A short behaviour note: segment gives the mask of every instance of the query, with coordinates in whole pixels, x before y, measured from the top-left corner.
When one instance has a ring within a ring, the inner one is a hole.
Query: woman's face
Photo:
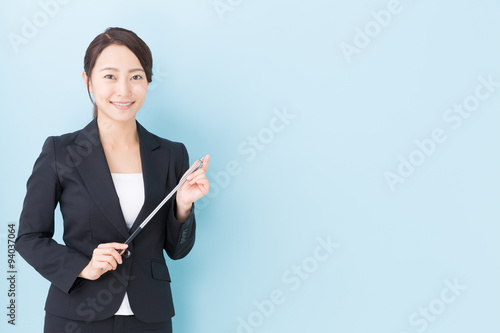
[[[147,91],[148,84],[145,72],[138,59],[130,49],[122,45],[113,44],[105,48],[98,57],[95,65],[92,71],[89,86],[90,91],[93,95],[98,108],[98,116],[112,119],[116,121],[129,121],[135,118],[137,113],[144,103]],[[83,76],[86,83],[87,77],[84,71]]]

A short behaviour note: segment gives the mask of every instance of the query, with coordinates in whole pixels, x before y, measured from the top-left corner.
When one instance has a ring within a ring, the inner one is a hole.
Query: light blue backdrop
[[[111,25],[133,29],[151,47],[155,61],[154,76],[147,101],[138,116],[140,123],[157,135],[186,144],[192,161],[210,152],[211,194],[197,206],[197,243],[187,259],[169,263],[176,309],[174,328],[176,333],[331,332],[361,333],[468,332],[498,332],[500,307],[499,212],[500,161],[498,157],[500,90],[500,2],[492,0],[433,1],[425,0],[289,1],[237,0],[99,1],[27,0],[0,3],[2,35],[0,42],[2,120],[0,166],[2,227],[0,231],[2,272],[8,277],[7,254],[8,223],[17,223],[25,193],[25,184],[46,137],[80,129],[91,120],[91,105],[81,78],[84,52],[92,39]],[[16,326],[7,324],[8,280],[1,282],[1,332],[41,332],[44,303],[49,284],[17,256]],[[61,238],[61,216],[57,214],[57,239]]]

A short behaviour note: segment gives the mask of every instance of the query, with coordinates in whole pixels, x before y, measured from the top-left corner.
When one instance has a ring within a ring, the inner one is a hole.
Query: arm
[[[167,234],[165,242],[165,248],[170,258],[175,259],[180,259],[187,255],[194,245],[195,235],[195,231],[194,202],[204,195],[208,193],[209,184],[205,174],[208,167],[209,156],[207,155],[201,168],[190,175],[185,182],[179,189],[173,199],[172,208],[169,212],[167,220]],[[183,160],[181,171],[184,175],[189,165],[189,159],[186,148],[182,145]],[[177,177],[178,182],[181,178],[181,172]]]
[[[174,212],[176,209],[176,202],[174,197],[173,206],[169,213],[167,221],[167,233],[165,241],[165,249],[169,257],[174,260],[180,259],[186,256],[190,251],[194,245],[196,225],[194,213],[194,205],[190,212],[187,220],[183,222],[180,221],[175,217]]]
[[[59,244],[52,239],[54,232],[54,210],[58,203],[63,190],[57,172],[57,165],[54,138],[50,137],[45,142],[40,155],[35,163],[32,174],[27,183],[27,191],[20,219],[18,236],[16,240],[15,248],[28,263],[32,266],[44,277],[64,292],[69,293],[77,280],[78,275],[88,263],[90,259],[75,249]]]

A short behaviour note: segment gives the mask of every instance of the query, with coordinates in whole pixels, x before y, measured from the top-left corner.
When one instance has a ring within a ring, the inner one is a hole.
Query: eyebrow
[[[100,72],[109,70],[114,71],[120,71],[116,68],[110,67],[106,67],[102,69],[101,68]],[[142,68],[133,68],[135,69],[130,69],[129,72],[130,73],[138,71],[145,72]]]

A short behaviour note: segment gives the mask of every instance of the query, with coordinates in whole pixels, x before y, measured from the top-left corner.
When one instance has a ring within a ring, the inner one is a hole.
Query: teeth
[[[124,103],[112,102],[114,104],[120,106],[127,106],[132,104],[132,102],[128,103]]]

